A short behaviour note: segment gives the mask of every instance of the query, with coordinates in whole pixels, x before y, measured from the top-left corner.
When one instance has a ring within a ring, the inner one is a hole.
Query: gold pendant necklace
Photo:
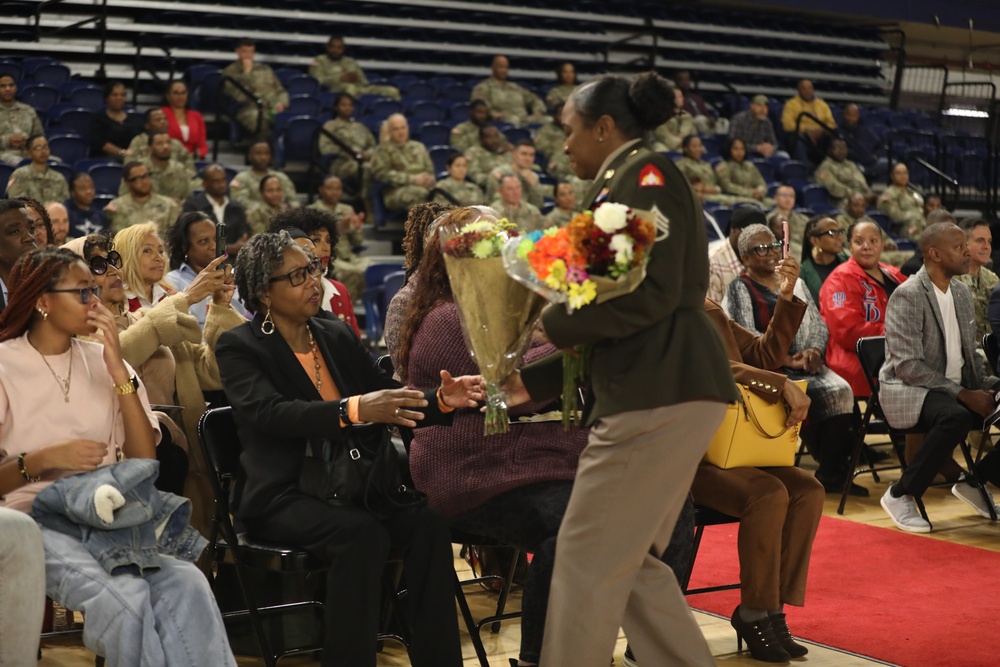
[[[59,385],[64,398],[64,402],[69,403],[69,394],[72,376],[73,347],[71,342],[70,349],[70,358],[67,378],[63,378],[56,373],[43,354],[39,350],[39,353],[48,369]]]
[[[321,395],[322,393],[321,365],[319,359],[319,355],[316,343],[310,329],[309,329],[307,324],[307,331],[310,342],[310,350],[313,357],[315,370],[315,381],[317,390]]]

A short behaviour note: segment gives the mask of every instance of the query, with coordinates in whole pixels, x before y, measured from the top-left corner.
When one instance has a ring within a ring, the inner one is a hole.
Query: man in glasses
[[[145,134],[149,150],[148,158],[139,160],[148,168],[151,179],[153,192],[173,199],[178,203],[182,202],[190,196],[193,190],[191,175],[184,165],[172,158],[171,137],[164,131]],[[124,195],[127,191],[127,184],[123,182],[119,190],[119,195]]]
[[[128,192],[112,201],[105,207],[104,212],[109,222],[111,230],[115,233],[133,224],[152,221],[159,225],[161,238],[166,238],[168,230],[180,213],[180,205],[168,197],[153,193],[150,169],[144,163],[132,161],[123,166],[122,178]]]
[[[8,295],[7,285],[12,268],[20,256],[36,248],[34,224],[28,214],[24,203],[13,199],[0,199],[0,312],[6,307]]]
[[[772,229],[778,228],[779,232],[774,235],[781,239],[780,225],[770,224],[779,220],[787,220],[789,228],[789,243],[791,256],[800,258],[805,229],[808,220],[807,216],[794,210],[796,201],[796,191],[791,185],[780,185],[774,195],[775,207],[767,216],[767,220]]]

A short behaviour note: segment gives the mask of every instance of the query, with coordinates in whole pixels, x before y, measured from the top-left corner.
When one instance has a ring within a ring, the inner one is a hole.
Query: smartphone
[[[223,223],[216,224],[216,258],[220,257],[226,254],[227,234],[227,226]],[[220,268],[226,264],[226,261],[220,265]]]
[[[788,221],[783,219],[782,223],[783,245],[783,258],[787,258],[790,252],[789,243],[789,236]]]

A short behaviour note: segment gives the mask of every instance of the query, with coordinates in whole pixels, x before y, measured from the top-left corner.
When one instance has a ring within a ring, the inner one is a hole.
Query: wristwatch
[[[130,378],[128,382],[114,387],[115,393],[120,396],[123,396],[135,393],[140,385],[137,377],[134,373]]]
[[[339,417],[342,423],[348,425],[352,425],[353,423],[350,419],[349,414],[348,403],[349,399],[343,398],[338,401]]]

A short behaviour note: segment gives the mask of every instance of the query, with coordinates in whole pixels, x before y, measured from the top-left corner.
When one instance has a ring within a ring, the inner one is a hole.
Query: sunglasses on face
[[[320,260],[314,260],[305,266],[294,270],[286,274],[270,277],[270,283],[287,279],[292,287],[301,286],[305,281],[307,275],[311,275],[315,278],[319,278],[322,274],[322,268]]]
[[[100,300],[102,289],[98,286],[88,286],[90,287],[76,288],[56,289],[48,290],[49,293],[61,293],[78,294],[81,304],[85,305],[89,303],[92,296]]]
[[[119,270],[122,266],[122,259],[120,255],[117,251],[110,251],[105,258],[99,255],[92,257],[89,261],[89,266],[93,275],[104,275],[107,271],[109,265],[113,266]]]
[[[831,230],[823,231],[814,233],[811,235],[815,238],[819,238],[825,236],[829,236],[834,238],[839,237],[844,237],[846,233],[843,229],[833,229]]]
[[[780,252],[784,245],[783,240],[777,240],[770,244],[763,244],[750,248],[750,252],[754,253],[759,257],[764,257],[773,252]]]

